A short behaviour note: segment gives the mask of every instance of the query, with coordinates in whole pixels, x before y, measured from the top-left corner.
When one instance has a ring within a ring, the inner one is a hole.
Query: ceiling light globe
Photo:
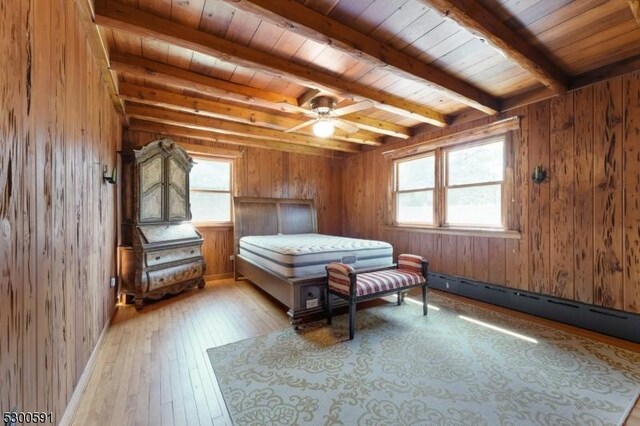
[[[318,120],[313,126],[313,133],[318,137],[326,138],[332,136],[334,132],[334,126],[331,120]]]

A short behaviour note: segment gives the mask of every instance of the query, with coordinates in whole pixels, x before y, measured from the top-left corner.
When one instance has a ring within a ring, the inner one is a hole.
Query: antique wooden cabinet
[[[121,291],[127,294],[129,299],[134,298],[137,309],[141,309],[145,298],[157,299],[169,293],[175,293],[194,286],[203,287],[205,266],[202,254],[202,237],[191,223],[189,192],[189,174],[193,161],[182,148],[167,138],[150,143],[141,149],[121,152],[122,158],[122,226],[121,269],[120,273]]]

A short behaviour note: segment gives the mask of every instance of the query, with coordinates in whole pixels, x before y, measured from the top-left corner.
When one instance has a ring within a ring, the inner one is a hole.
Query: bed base
[[[326,274],[312,276],[301,278],[288,278],[275,273],[256,264],[240,255],[236,255],[234,265],[234,276],[236,280],[245,278],[290,309],[286,312],[290,319],[290,323],[295,326],[319,319],[326,318]],[[332,295],[331,306],[346,311],[347,302],[337,297]]]

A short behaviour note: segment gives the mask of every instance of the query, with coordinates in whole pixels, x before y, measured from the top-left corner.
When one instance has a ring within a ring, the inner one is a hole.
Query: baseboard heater
[[[429,273],[429,287],[439,290],[452,293],[488,303],[590,330],[631,341],[640,344],[640,315],[601,307],[568,300],[546,295],[519,290],[439,273]]]

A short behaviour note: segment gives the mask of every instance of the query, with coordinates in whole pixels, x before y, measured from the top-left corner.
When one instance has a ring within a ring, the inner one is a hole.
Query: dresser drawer
[[[172,262],[201,256],[201,249],[200,244],[196,245],[177,248],[144,253],[145,257],[146,266],[149,267]]]
[[[160,270],[147,272],[149,287],[148,291],[152,291],[162,287],[168,286],[187,281],[202,276],[203,272],[203,262],[197,261]]]

